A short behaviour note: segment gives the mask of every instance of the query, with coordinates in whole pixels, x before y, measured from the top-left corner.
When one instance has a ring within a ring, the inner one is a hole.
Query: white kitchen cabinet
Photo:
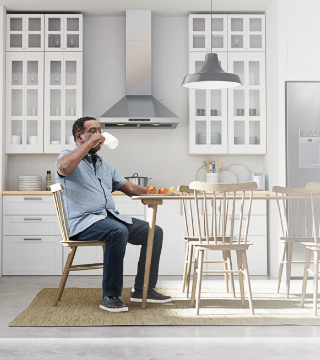
[[[47,196],[15,195],[9,196],[3,196],[3,275],[62,275],[62,253],[61,236],[52,196]]]
[[[228,122],[227,89],[209,90],[203,90],[189,89],[189,153],[192,154],[226,154],[228,151]],[[206,53],[202,52],[189,52],[189,73],[195,73],[200,70],[204,63]],[[226,71],[228,65],[226,52],[217,53],[221,67]]]
[[[58,52],[65,51],[70,52],[79,51],[83,51],[83,14],[45,14],[45,51],[51,51]]]
[[[234,15],[228,15],[228,51],[236,52],[251,51],[265,51],[265,15],[256,15],[252,14],[248,15]]]
[[[239,74],[243,86],[228,90],[228,113],[229,153],[238,154],[266,154],[266,113],[265,70],[265,53],[261,52],[241,52],[237,53],[228,53],[228,72]]]
[[[59,153],[65,149],[73,149],[74,145],[74,141],[72,137],[72,127],[75,120],[82,116],[82,100],[83,64],[81,52],[45,52],[45,96],[44,119],[44,153]]]
[[[212,51],[227,51],[227,15],[216,14],[212,15],[201,14],[197,15],[189,15],[189,51],[210,51],[212,44]],[[212,29],[212,40],[210,37],[210,32]],[[212,24],[209,23],[211,18]]]
[[[6,37],[6,51],[44,51],[44,14],[8,14],[6,18],[7,22]]]
[[[7,52],[6,55],[6,153],[12,154],[23,153],[43,153],[43,89],[44,67],[44,52]]]

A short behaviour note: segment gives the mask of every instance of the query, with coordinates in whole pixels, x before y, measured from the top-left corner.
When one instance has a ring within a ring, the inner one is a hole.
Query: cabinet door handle
[[[41,216],[40,218],[24,218],[24,220],[42,220]]]
[[[24,200],[42,200],[42,197],[24,197]]]
[[[32,240],[40,241],[43,239],[39,238],[25,238],[22,240],[27,240],[25,241]]]

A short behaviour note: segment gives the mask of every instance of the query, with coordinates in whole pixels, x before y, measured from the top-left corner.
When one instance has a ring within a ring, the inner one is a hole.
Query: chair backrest
[[[294,199],[277,199],[277,204],[281,227],[282,237],[296,238],[299,237],[313,237],[316,244],[317,243],[316,220],[314,192],[311,188],[294,188],[275,186],[272,189],[276,196],[288,196],[296,198]],[[311,223],[312,235],[310,236],[309,224],[308,219],[309,214],[311,214]],[[310,212],[307,210],[310,209]],[[320,191],[320,184],[319,189]]]
[[[254,182],[231,184],[214,184],[195,181],[189,184],[189,189],[194,191],[198,229],[199,242],[203,244],[203,239],[207,244],[213,238],[216,245],[219,237],[219,239],[221,238],[223,244],[225,244],[226,238],[229,237],[232,243],[235,230],[235,221],[236,201],[241,200],[241,203],[239,211],[239,221],[237,241],[238,245],[241,241],[242,224],[244,219],[243,213],[244,215],[245,202],[248,202],[247,222],[246,223],[244,238],[244,242],[246,244],[250,219],[253,190],[257,189],[257,184]],[[204,231],[202,237],[200,222],[199,202],[203,199],[204,206]],[[232,211],[230,219],[230,235],[226,235],[227,229],[228,209],[229,199],[227,199],[231,194]],[[209,218],[207,201],[211,202],[211,226],[209,226]],[[217,202],[219,202],[218,213],[217,210]],[[246,197],[246,191],[250,192]],[[220,222],[220,218],[222,218],[222,222]]]
[[[61,192],[64,188],[62,184],[58,183],[55,184],[50,186],[51,191],[53,194],[55,206],[58,218],[63,241],[69,241],[69,236],[67,224],[64,207]]]

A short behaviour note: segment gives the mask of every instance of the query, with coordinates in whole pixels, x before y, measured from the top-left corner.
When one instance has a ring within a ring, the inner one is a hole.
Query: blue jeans
[[[137,274],[135,280],[134,288],[139,290],[143,289],[145,263],[146,256],[147,242],[149,223],[140,219],[132,218],[133,224],[128,224],[118,219],[109,212],[106,218],[95,223],[80,233],[69,238],[82,241],[95,240],[106,242],[104,256],[103,279],[102,284],[103,296],[121,296],[123,285],[123,260],[127,243],[135,245],[141,245],[140,257],[138,263]],[[156,225],[155,230],[151,265],[149,283],[149,291],[155,287],[157,282],[160,256],[162,247],[163,235],[162,229]]]

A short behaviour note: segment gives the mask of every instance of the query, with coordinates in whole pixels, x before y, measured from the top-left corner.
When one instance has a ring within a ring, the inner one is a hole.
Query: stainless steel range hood
[[[126,10],[126,96],[99,117],[102,129],[107,128],[176,128],[179,122],[179,118],[151,95],[151,10]]]

